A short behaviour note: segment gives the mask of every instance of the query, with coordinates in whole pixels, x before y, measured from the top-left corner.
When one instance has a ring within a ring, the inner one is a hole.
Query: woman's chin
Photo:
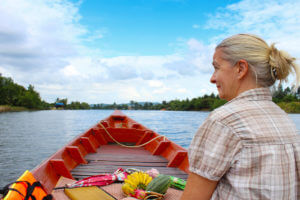
[[[218,94],[220,99],[224,99],[224,95],[223,94],[219,92]]]

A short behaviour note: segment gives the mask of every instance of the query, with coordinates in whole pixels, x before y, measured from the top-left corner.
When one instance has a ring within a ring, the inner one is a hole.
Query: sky
[[[43,100],[52,103],[58,98],[67,98],[69,102],[74,101],[87,102],[91,104],[102,103],[127,103],[131,100],[141,102],[148,101],[157,102],[199,97],[205,94],[217,93],[216,87],[209,82],[213,69],[211,64],[215,46],[225,38],[234,34],[243,33],[256,34],[264,39],[270,44],[274,42],[277,48],[288,52],[294,57],[300,60],[300,1],[254,0],[202,1],[196,0],[47,0],[0,0],[0,72],[3,76],[10,77],[17,83],[26,87],[32,84]]]

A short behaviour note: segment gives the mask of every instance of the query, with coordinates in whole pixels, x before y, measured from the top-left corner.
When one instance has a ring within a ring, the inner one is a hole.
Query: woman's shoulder
[[[215,109],[210,113],[209,118],[209,119],[218,121],[222,121],[227,118],[231,117],[238,111],[239,107],[238,107],[234,104],[230,102],[228,102],[222,106]]]
[[[272,141],[270,142],[279,141],[284,141],[283,137],[284,138],[289,137],[294,137],[297,133],[297,129],[294,123],[286,113],[278,107],[275,103],[271,101],[261,100],[247,100],[242,99],[233,102],[229,102],[223,106],[220,107],[211,112],[209,118],[214,121],[218,121],[235,131],[238,136],[247,140],[248,141]]]
[[[279,108],[276,104],[271,101],[253,100],[246,99],[240,98],[242,99],[237,99],[233,101],[228,102],[222,106],[214,110],[210,113],[210,119],[220,121],[224,123],[229,123],[233,121],[238,121],[242,119],[246,119],[256,117],[254,116],[266,117],[266,115],[270,115],[271,118],[274,115],[279,116],[286,117],[286,113]]]

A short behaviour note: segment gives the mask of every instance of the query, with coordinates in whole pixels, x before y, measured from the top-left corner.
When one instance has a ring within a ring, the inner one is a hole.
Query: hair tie
[[[271,66],[271,74],[273,79],[276,80],[277,78],[277,69],[273,66]]]
[[[272,78],[275,82],[278,77],[278,74],[274,61],[275,63],[274,59],[279,52],[277,48],[276,48],[274,43],[272,44],[271,45],[269,49],[269,62],[271,73]]]

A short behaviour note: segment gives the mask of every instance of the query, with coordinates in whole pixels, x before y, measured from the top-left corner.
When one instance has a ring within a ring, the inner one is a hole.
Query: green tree
[[[12,79],[6,77],[0,76],[0,105],[6,105],[19,106],[20,102],[20,97],[23,96],[26,90],[24,87],[14,83]]]
[[[42,103],[39,93],[37,93],[34,89],[33,85],[29,85],[27,91],[25,91],[24,95],[20,97],[20,105],[31,109],[33,108],[40,109],[43,107],[41,107]]]
[[[227,101],[222,99],[217,98],[215,99],[214,100],[210,110],[213,110],[225,104]]]

